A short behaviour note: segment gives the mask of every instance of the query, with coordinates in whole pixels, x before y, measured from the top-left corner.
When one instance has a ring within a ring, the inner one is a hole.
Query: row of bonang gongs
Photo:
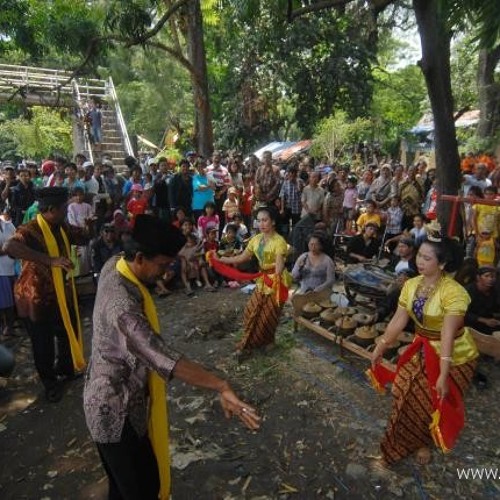
[[[348,340],[366,349],[372,349],[379,341],[387,326],[387,322],[381,322],[375,323],[373,315],[360,312],[354,307],[342,307],[328,300],[319,302],[309,302],[304,305],[301,312],[302,316],[312,321],[319,320],[319,324],[331,332]],[[408,332],[402,332],[396,341],[387,348],[384,356],[390,359],[403,352],[407,345],[413,341],[414,335]]]

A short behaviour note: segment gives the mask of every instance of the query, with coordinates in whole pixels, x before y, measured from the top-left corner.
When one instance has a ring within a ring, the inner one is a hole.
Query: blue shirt
[[[214,202],[214,191],[212,188],[205,190],[199,190],[199,187],[203,185],[208,186],[209,184],[208,179],[206,175],[195,174],[192,179],[193,190],[192,205],[192,210],[202,210],[207,202]]]

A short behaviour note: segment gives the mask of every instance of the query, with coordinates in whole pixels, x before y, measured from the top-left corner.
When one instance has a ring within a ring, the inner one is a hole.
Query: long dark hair
[[[271,206],[264,205],[257,208],[256,215],[257,217],[260,212],[267,212],[270,218],[273,222],[276,222],[278,218],[278,211],[275,207]]]
[[[428,239],[422,242],[422,245],[426,244],[432,247],[439,264],[444,265],[444,272],[456,272],[461,266],[464,259],[464,250],[457,240],[447,237],[442,237],[440,241],[436,241]]]

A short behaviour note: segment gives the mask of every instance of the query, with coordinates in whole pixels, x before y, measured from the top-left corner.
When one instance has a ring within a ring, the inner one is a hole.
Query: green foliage
[[[382,144],[382,149],[394,155],[397,151],[401,134],[415,125],[421,117],[427,106],[425,84],[423,76],[418,66],[407,66],[407,67],[392,71],[375,68],[373,73],[375,82],[373,99],[371,107],[371,115],[377,124],[376,139]]]
[[[500,2],[497,0],[441,0],[442,8],[447,8],[449,12],[450,25],[461,30],[465,27],[472,26],[475,36],[475,41],[478,41],[481,47],[490,49],[497,45],[500,41],[500,24],[498,20],[500,19]]]
[[[136,48],[117,48],[109,57],[109,68],[100,72],[112,75],[129,133],[142,135],[159,145],[167,129],[175,128],[182,138],[189,135],[192,128],[193,114],[193,107],[189,77],[186,71],[160,51]]]
[[[0,156],[5,157],[21,157],[42,158],[54,153],[70,155],[73,149],[72,142],[72,127],[70,118],[62,115],[56,110],[36,106],[31,108],[29,118],[20,117],[3,121],[0,125]]]
[[[459,153],[466,153],[470,151],[477,153],[484,152],[493,153],[500,142],[500,131],[498,131],[496,135],[492,137],[481,138],[475,134],[475,130],[471,128],[465,129],[457,129],[457,138],[459,142]]]
[[[478,58],[478,45],[468,36],[460,36],[452,46],[452,52],[450,61],[451,65],[451,73],[453,93],[456,111],[464,108],[469,108],[473,109],[477,108],[478,102],[477,76]]]
[[[348,12],[342,15],[333,10],[303,17],[290,24],[286,19],[286,1],[272,0],[268,2],[251,1],[221,2],[223,11],[220,26],[208,27],[205,31],[211,86],[211,93],[215,122],[215,134],[224,146],[248,149],[269,139],[296,139],[311,135],[318,120],[331,114],[334,109],[343,109],[352,117],[366,115],[371,94],[370,67],[374,55],[369,41],[371,33],[367,27],[364,9],[352,15]]]
[[[102,13],[98,2],[90,2],[83,0],[53,0],[49,2],[45,0],[4,0],[0,14],[0,52],[2,56],[19,50],[24,56],[22,63],[28,64],[32,63],[57,64],[62,68],[68,68],[75,65],[85,57],[92,54],[91,63],[97,64],[99,52],[96,45],[93,51],[89,51],[89,41],[99,38]]]
[[[311,153],[317,156],[327,156],[330,162],[342,162],[348,155],[348,149],[354,145],[373,136],[373,125],[370,120],[362,118],[357,118],[354,120],[349,120],[347,115],[344,111],[340,111],[328,118],[323,119],[318,125],[314,138],[313,147]]]

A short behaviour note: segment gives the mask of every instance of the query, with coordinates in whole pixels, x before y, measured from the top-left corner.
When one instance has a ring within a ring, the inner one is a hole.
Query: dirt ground
[[[191,299],[178,292],[157,301],[164,336],[179,350],[229,379],[239,395],[256,406],[263,417],[262,429],[256,433],[245,430],[238,422],[225,420],[217,400],[212,393],[191,388],[175,381],[169,385],[169,402],[172,463],[173,499],[366,499],[406,498],[413,499],[448,498],[459,499],[500,498],[500,480],[458,479],[457,468],[500,466],[500,430],[497,423],[500,386],[499,366],[489,359],[481,359],[481,370],[488,375],[490,387],[482,391],[472,386],[466,399],[467,423],[456,450],[445,456],[435,451],[431,465],[419,468],[409,458],[389,472],[382,472],[372,467],[390,408],[390,396],[378,396],[368,385],[363,375],[368,363],[351,354],[341,358],[337,348],[314,333],[302,330],[294,334],[290,308],[286,308],[280,325],[276,349],[266,354],[257,354],[239,366],[230,355],[240,331],[242,309],[248,297],[239,290],[224,289],[212,294],[201,292]],[[9,342],[16,352],[17,366],[11,379],[0,381],[0,499],[103,499],[107,492],[106,479],[85,425],[82,408],[82,380],[71,383],[61,403],[46,404],[34,371],[28,339],[19,332],[19,336]],[[82,304],[88,348],[91,334],[91,301]]]

